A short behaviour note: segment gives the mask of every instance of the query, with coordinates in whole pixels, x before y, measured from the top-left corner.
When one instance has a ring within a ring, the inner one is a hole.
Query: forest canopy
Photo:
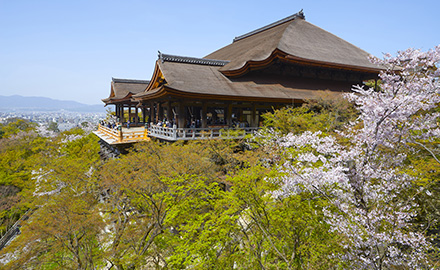
[[[264,127],[253,136],[240,140],[210,140],[180,143],[163,143],[155,141],[134,144],[128,153],[105,161],[100,158],[98,138],[80,129],[71,130],[48,137],[31,124],[19,119],[0,126],[0,184],[9,200],[1,210],[2,231],[27,212],[27,219],[22,222],[21,234],[2,250],[0,263],[9,269],[431,269],[439,266],[437,233],[439,222],[439,115],[440,89],[439,76],[440,46],[426,52],[411,49],[373,61],[386,69],[380,75],[380,87],[357,86],[344,98],[333,99],[325,93],[301,107],[280,109],[265,115]]]

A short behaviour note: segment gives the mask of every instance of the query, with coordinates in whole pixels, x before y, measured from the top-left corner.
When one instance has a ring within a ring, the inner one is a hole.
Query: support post
[[[163,120],[164,116],[163,109],[163,105],[161,103],[157,103],[158,112],[157,115],[157,123],[160,119],[160,121]]]
[[[202,128],[207,128],[207,104],[208,103],[204,102],[202,104],[202,113],[201,117],[202,123]]]
[[[125,121],[124,110],[124,106],[125,105],[121,104],[120,109],[120,115],[121,113],[120,119],[122,125]]]
[[[185,108],[181,101],[180,103],[179,101],[178,106],[178,128],[185,128]]]
[[[253,127],[257,127],[256,110],[256,104],[254,103],[252,103],[252,108],[251,121],[250,126]]]
[[[226,120],[227,125],[230,127],[232,126],[232,103],[228,103],[227,105]]]
[[[171,105],[171,101],[167,101],[166,106],[167,113],[166,117],[167,115],[167,120],[170,121],[172,121],[172,117],[173,119],[172,114]]]
[[[160,105],[159,103],[155,103],[155,119],[156,125],[159,121],[159,115]]]
[[[155,120],[155,116],[154,112],[155,108],[154,110],[154,104],[152,101],[150,104],[150,113],[149,122],[153,122]]]

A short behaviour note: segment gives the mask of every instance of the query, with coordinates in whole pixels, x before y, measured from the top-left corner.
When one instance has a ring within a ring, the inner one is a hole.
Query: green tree
[[[287,107],[267,113],[263,115],[264,121],[264,126],[266,127],[275,129],[283,134],[291,133],[298,134],[306,131],[310,131],[314,132],[319,130],[328,133],[333,133],[335,130],[340,129],[349,121],[353,120],[357,117],[358,113],[355,108],[351,103],[337,95],[322,91],[317,94],[317,98],[312,100],[308,100],[300,107]]]
[[[23,214],[26,208],[19,205],[21,193],[25,193],[33,188],[33,170],[41,155],[50,145],[50,141],[37,135],[34,131],[34,124],[20,119],[7,121],[9,123],[0,128],[5,132],[3,138],[0,138],[0,199],[2,207],[0,209],[0,233],[2,234]]]
[[[146,264],[155,266],[166,265],[166,259],[170,254],[170,247],[168,243],[164,243],[163,236],[167,228],[165,222],[173,206],[166,195],[173,191],[169,179],[179,179],[188,175],[203,175],[208,179],[216,175],[215,166],[208,157],[207,148],[200,143],[178,144],[161,144],[154,142],[137,144],[131,152],[118,159],[109,161],[102,169],[99,177],[104,189],[107,193],[106,202],[102,206],[107,223],[112,224],[111,231],[106,241],[110,243],[106,253],[106,259],[118,269],[127,269],[141,266]]]
[[[60,132],[60,130],[59,130],[57,122],[52,122],[54,121],[50,122],[47,129],[54,132]]]
[[[30,121],[18,118],[10,118],[4,123],[6,124],[0,124],[0,139],[4,137],[10,137],[10,136],[18,134],[20,132],[27,132],[34,131],[37,124],[35,123],[30,122]]]
[[[10,269],[36,268],[41,269],[95,269],[101,262],[100,243],[98,238],[103,229],[104,224],[99,214],[98,203],[99,193],[95,179],[93,175],[93,171],[99,161],[97,138],[92,135],[70,140],[66,137],[58,139],[58,143],[54,144],[45,158],[40,158],[37,165],[40,169],[34,174],[35,188],[26,194],[24,204],[32,210],[32,215],[21,227],[22,234],[1,252],[15,254],[16,259],[11,260],[7,266]]]

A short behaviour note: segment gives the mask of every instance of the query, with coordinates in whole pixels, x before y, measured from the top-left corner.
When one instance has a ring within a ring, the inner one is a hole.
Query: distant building
[[[366,80],[377,78],[380,68],[369,62],[369,54],[344,40],[306,21],[303,13],[299,12],[291,16],[235,38],[232,43],[202,58],[198,58],[164,54],[159,52],[152,78],[148,81],[113,79],[110,96],[102,101],[107,105],[116,105],[116,117],[125,126],[128,120],[134,125],[148,123],[148,136],[169,140],[205,138],[207,132],[215,136],[219,134],[218,130],[225,130],[238,127],[244,129],[257,128],[261,122],[261,114],[286,105],[297,106],[306,100],[315,98],[318,90],[328,90],[335,93],[348,92],[354,84],[359,84]],[[162,128],[156,127],[159,122]]]

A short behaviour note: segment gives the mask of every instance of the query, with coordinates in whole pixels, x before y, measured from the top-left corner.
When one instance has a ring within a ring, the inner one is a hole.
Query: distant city
[[[23,119],[43,125],[48,125],[53,122],[57,123],[59,131],[64,131],[79,126],[84,122],[95,124],[106,117],[106,108],[102,105],[88,105],[79,103],[72,101],[63,101],[40,97],[0,96],[0,123],[4,123],[11,118],[18,118]]]
[[[41,112],[37,111],[31,112],[21,112],[17,111],[13,112],[0,112],[0,123],[4,123],[7,119],[14,118],[18,118],[28,120],[37,123],[41,125],[47,125],[53,122],[57,123],[59,131],[63,131],[68,130],[75,127],[81,126],[81,123],[88,122],[93,124],[97,124],[101,120],[105,118],[106,113],[96,113],[72,112],[60,110],[61,111],[47,111]]]

